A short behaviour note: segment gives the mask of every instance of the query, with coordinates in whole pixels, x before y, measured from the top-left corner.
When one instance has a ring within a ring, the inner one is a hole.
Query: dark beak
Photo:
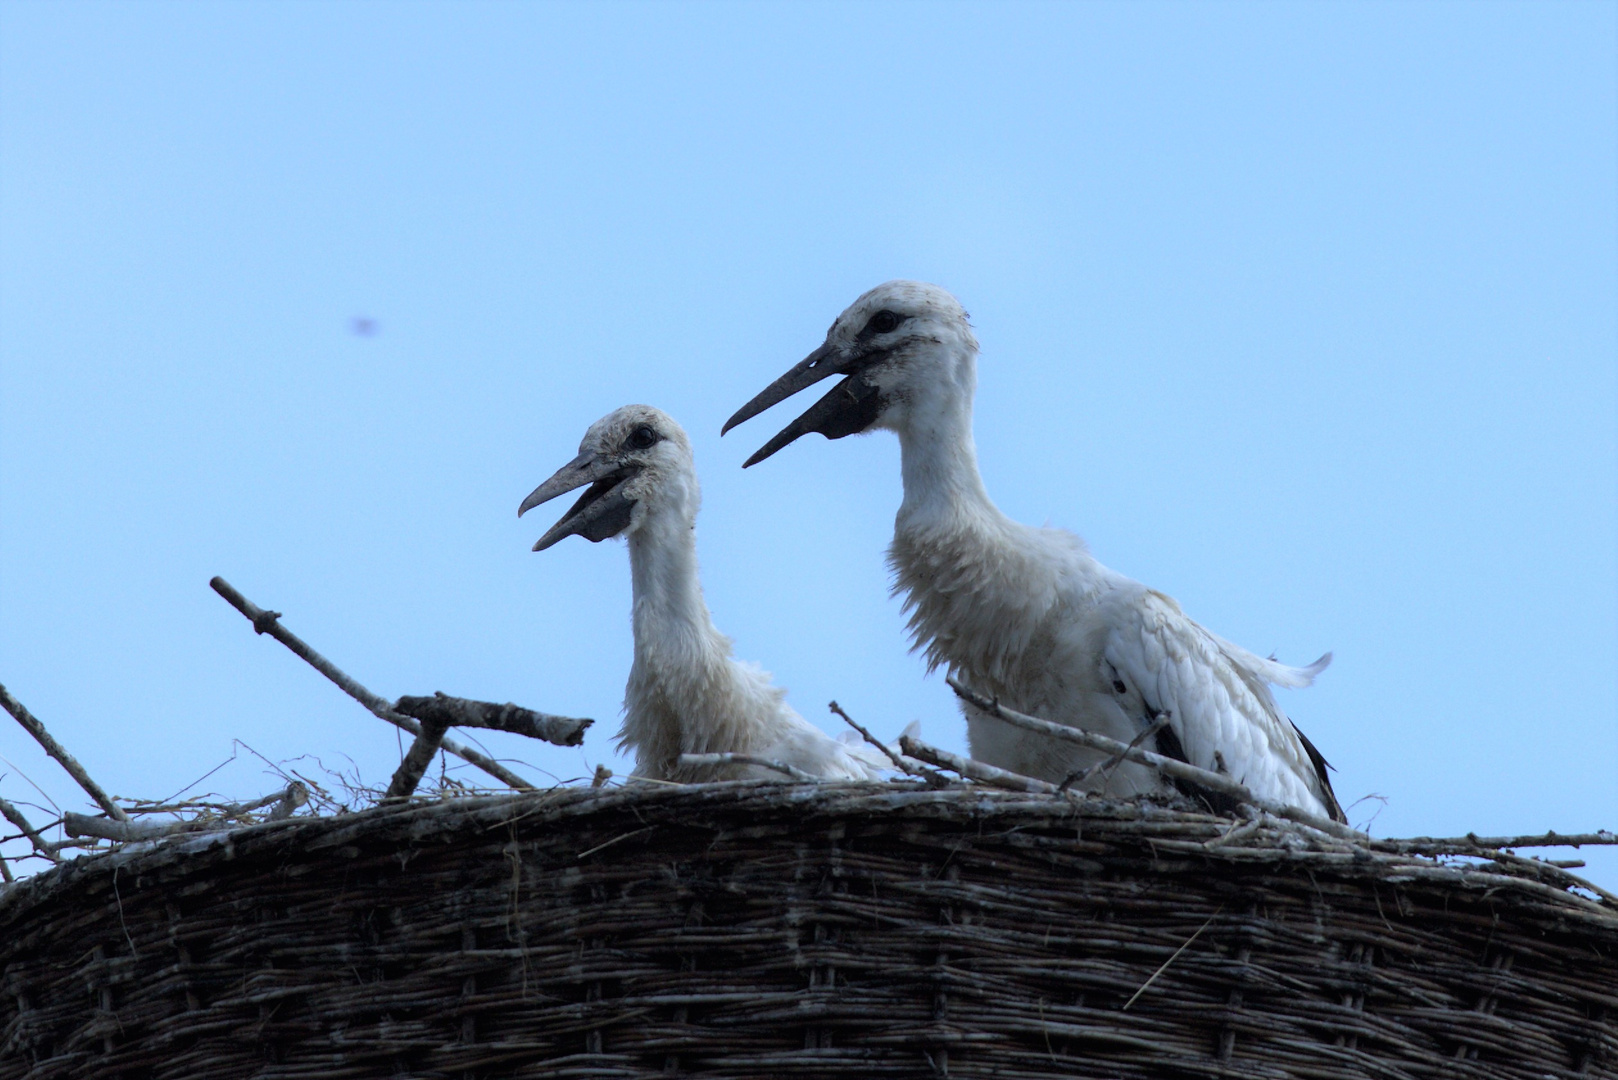
[[[833,375],[844,373],[847,377],[809,409],[776,435],[744,463],[745,468],[765,459],[806,433],[817,432],[831,440],[865,431],[877,418],[881,410],[880,389],[863,374],[886,355],[882,352],[866,353],[841,351],[828,341],[771,384],[734,414],[723,426],[721,434],[813,384]]]
[[[629,525],[634,500],[622,494],[622,484],[635,470],[599,460],[589,453],[582,453],[532,492],[520,505],[518,516],[539,505],[584,485],[590,486],[566,513],[534,544],[533,551],[544,550],[568,535],[578,534],[595,543],[618,534]]]

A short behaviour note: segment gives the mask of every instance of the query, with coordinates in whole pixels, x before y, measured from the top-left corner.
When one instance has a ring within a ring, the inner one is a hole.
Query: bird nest
[[[0,1077],[603,1077],[700,1076],[1292,1077],[1296,1078],[1618,1076],[1618,912],[1548,864],[1432,858],[1420,842],[1355,844],[1263,816],[1246,824],[1159,802],[1061,798],[966,787],[730,783],[553,792],[411,804],[142,842],[66,864],[0,891]]]

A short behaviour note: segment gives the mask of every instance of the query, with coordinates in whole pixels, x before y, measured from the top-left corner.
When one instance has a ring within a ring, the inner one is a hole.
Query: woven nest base
[[[1277,833],[1264,847],[1205,846],[1233,823],[1163,806],[887,785],[723,784],[664,789],[576,790],[395,808],[184,837],[80,860],[0,892],[0,1078],[664,1077],[1307,1077],[1311,1078],[1618,1076],[1618,919],[1584,901],[1498,873],[1438,869],[1432,861],[1331,857]]]

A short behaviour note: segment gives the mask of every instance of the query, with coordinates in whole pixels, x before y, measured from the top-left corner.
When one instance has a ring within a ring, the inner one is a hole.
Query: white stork
[[[864,294],[835,320],[823,344],[731,417],[725,431],[822,379],[843,376],[835,388],[747,460],[750,467],[809,431],[834,439],[880,427],[896,432],[901,444],[904,493],[888,557],[908,614],[910,632],[932,669],[944,665],[961,681],[1019,711],[1129,741],[1160,717],[1168,722],[1156,735],[1157,751],[1232,777],[1263,796],[1342,821],[1323,758],[1281,711],[1268,686],[1305,687],[1331,661],[1329,653],[1304,669],[1266,660],[1211,633],[1186,616],[1174,600],[1099,564],[1078,536],[1063,530],[1027,527],[1006,517],[988,497],[977,468],[971,421],[978,346],[963,308],[946,290],[926,283],[893,280]],[[1023,774],[1059,782],[1096,761],[1099,755],[1019,729],[962,703],[974,757]],[[1120,795],[1156,789],[1161,782],[1145,767],[1129,764],[1092,783]]]
[[[703,598],[693,537],[700,496],[688,435],[673,419],[655,408],[633,404],[612,412],[588,428],[577,456],[522,501],[519,514],[585,484],[589,488],[533,547],[537,552],[574,533],[596,542],[619,535],[627,537],[632,575],[634,658],[626,689],[620,745],[635,751],[637,776],[683,782],[752,778],[783,780],[783,773],[757,766],[733,764],[681,766],[681,754],[733,753],[778,762],[820,779],[863,779],[879,777],[889,761],[871,747],[834,740],[791,710],[765,670],[733,658],[730,640],[715,628]]]

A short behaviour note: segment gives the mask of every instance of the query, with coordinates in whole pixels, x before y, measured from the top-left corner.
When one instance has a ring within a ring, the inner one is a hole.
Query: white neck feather
[[[976,347],[963,342],[948,368],[952,376],[931,381],[924,396],[909,402],[901,420],[893,425],[901,441],[904,493],[888,561],[895,574],[895,591],[903,593],[914,645],[924,650],[930,668],[945,665],[982,689],[996,692],[1010,683],[1040,625],[1056,602],[1065,560],[1051,558],[1053,546],[1087,558],[1078,539],[1028,527],[1009,519],[991,501],[979,473],[972,431],[972,402]]]
[[[925,410],[915,410],[900,431],[904,496],[897,520],[898,529],[922,531],[948,526],[955,519],[1006,520],[989,497],[979,474],[972,431],[972,401],[969,391],[930,402]]]
[[[638,660],[643,650],[664,651],[669,644],[688,638],[694,644],[718,636],[702,594],[695,544],[693,515],[658,511],[667,508],[648,507],[641,525],[629,537],[633,598],[633,624]]]
[[[677,779],[680,753],[744,752],[772,737],[768,721],[778,706],[781,692],[740,668],[732,658],[731,643],[713,624],[700,584],[694,534],[697,497],[694,480],[688,487],[645,507],[643,519],[628,538],[633,584],[633,629],[635,653],[625,697],[625,721],[619,742],[636,752],[638,774]]]

